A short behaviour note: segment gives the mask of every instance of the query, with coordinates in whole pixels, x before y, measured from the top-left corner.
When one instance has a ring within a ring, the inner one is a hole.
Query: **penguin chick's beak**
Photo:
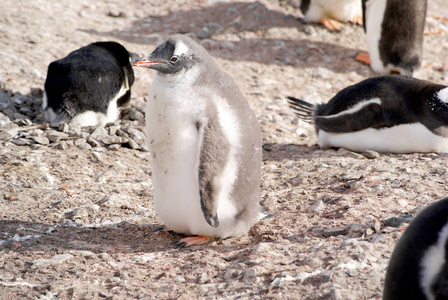
[[[152,68],[150,67],[155,64],[160,64],[160,62],[158,62],[152,61],[147,58],[142,58],[138,59],[133,62],[133,66],[140,67]]]

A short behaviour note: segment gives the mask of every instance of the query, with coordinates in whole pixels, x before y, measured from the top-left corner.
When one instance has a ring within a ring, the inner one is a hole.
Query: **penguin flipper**
[[[380,105],[376,103],[370,103],[353,112],[347,111],[332,115],[320,116],[316,116],[314,120],[317,129],[329,132],[345,133],[363,130],[369,128],[377,128],[388,127],[384,117],[382,109]]]
[[[196,125],[199,131],[200,151],[199,162],[199,191],[202,211],[206,221],[211,226],[215,228],[219,226],[218,207],[218,202],[222,187],[222,174],[227,162],[229,158],[230,146],[228,142],[225,138],[218,120],[217,116],[201,124]]]

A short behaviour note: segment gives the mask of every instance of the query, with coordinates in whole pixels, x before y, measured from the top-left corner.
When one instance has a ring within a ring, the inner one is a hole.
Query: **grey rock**
[[[322,235],[325,237],[335,236],[342,235],[346,235],[348,232],[348,228],[346,227],[334,227],[330,228],[324,228],[323,232],[322,230]]]
[[[33,143],[29,140],[24,138],[21,138],[17,139],[11,140],[11,144],[12,143],[18,146],[28,146],[32,144]],[[1,132],[0,134],[1,136]]]
[[[73,256],[72,254],[58,254],[60,255],[56,255],[49,259],[38,259],[33,261],[32,269],[33,268],[44,266],[57,265],[61,264],[70,259],[74,257]]]
[[[59,140],[64,140],[68,139],[69,135],[65,133],[52,130],[51,130],[47,132],[46,136],[48,139],[50,141],[54,143],[61,141]]]
[[[121,148],[121,144],[112,144],[108,146],[108,149],[113,151],[117,151]]]
[[[132,139],[130,138],[128,138],[128,144],[131,149],[133,149],[137,150],[141,148],[139,144]]]
[[[145,134],[140,131],[136,129],[132,129],[127,133],[129,133],[129,137],[136,142],[136,143],[141,144],[145,142],[146,138]]]
[[[81,207],[74,209],[71,213],[71,217],[75,219],[77,218],[81,218],[88,217],[89,214],[87,209],[83,207]]]
[[[109,135],[107,131],[104,127],[100,126],[98,126],[90,135],[91,138],[96,139],[101,138]]]
[[[402,224],[404,223],[408,223],[414,218],[410,217],[394,217],[387,219],[384,222],[385,227],[386,226],[393,227],[398,227]]]
[[[36,143],[42,145],[46,145],[50,144],[50,142],[48,138],[40,136],[34,136],[30,138]]]

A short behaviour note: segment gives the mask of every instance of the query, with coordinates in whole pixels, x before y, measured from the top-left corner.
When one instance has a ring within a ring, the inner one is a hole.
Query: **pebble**
[[[41,267],[53,265],[57,265],[61,264],[70,259],[74,257],[73,256],[72,254],[58,254],[60,255],[56,255],[49,259],[38,259],[33,261],[33,264],[31,268]]]
[[[380,157],[380,154],[378,152],[371,150],[364,150],[361,154],[365,157],[369,159],[375,159]]]
[[[387,219],[383,222],[385,226],[394,227],[398,227],[402,224],[405,223],[409,223],[412,219],[412,217],[393,217],[388,219]]]

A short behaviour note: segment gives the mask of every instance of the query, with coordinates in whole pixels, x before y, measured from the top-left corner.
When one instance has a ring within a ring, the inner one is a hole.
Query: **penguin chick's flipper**
[[[315,105],[312,104],[300,99],[294,97],[288,96],[287,97],[287,101],[290,106],[294,111],[295,114],[303,121],[308,123],[312,123],[313,121],[313,114],[315,109]]]
[[[219,224],[218,209],[218,202],[221,194],[222,184],[221,179],[223,171],[229,158],[230,145],[226,139],[219,122],[219,118],[217,114],[213,117],[206,121],[197,123],[197,127],[199,132],[199,158],[200,162],[199,167],[199,189],[201,206],[205,219],[209,225],[216,228]]]
[[[315,122],[316,128],[329,132],[335,132],[340,133],[358,131],[370,128],[379,128],[386,127],[386,124],[380,104],[376,103],[369,103],[357,110],[353,111],[348,110],[336,114],[324,116],[316,116],[314,120]]]
[[[328,30],[333,31],[337,31],[341,30],[341,23],[333,19],[326,17],[322,17],[320,21],[322,25],[328,29]]]
[[[370,56],[369,53],[360,53],[356,56],[355,60],[356,58],[356,60],[369,65],[371,64]]]
[[[63,109],[51,122],[52,125],[56,125],[70,122],[71,118],[71,117],[66,110]]]
[[[190,236],[192,237],[187,237],[180,240],[171,242],[171,244],[178,246],[179,246],[179,249],[189,247],[195,245],[199,245],[204,244],[212,240],[212,238],[207,236]]]

